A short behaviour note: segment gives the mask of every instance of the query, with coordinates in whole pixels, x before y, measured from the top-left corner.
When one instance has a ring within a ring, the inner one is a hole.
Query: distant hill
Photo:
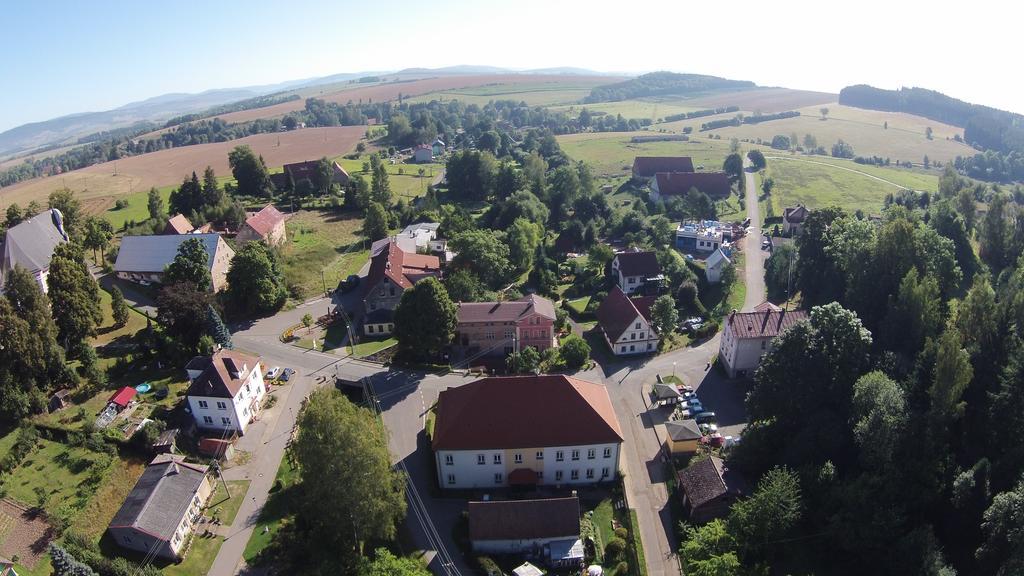
[[[964,140],[971,145],[1001,152],[1024,151],[1024,115],[966,102],[935,91],[917,87],[894,90],[879,89],[868,85],[854,85],[841,89],[839,97],[839,104],[874,110],[909,113],[964,128]]]
[[[661,96],[683,96],[718,90],[736,90],[757,88],[755,83],[748,81],[740,81],[705,75],[672,73],[668,72],[654,72],[624,81],[594,88],[583,102],[590,103],[625,100],[644,97]]]

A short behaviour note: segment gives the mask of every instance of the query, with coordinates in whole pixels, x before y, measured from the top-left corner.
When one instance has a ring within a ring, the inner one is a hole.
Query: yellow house
[[[702,434],[696,422],[690,418],[685,420],[670,421],[665,424],[666,430],[666,445],[671,455],[696,452],[700,444]]]

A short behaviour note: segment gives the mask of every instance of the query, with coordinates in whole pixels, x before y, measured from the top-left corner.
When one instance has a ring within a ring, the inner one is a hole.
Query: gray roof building
[[[133,275],[146,279],[159,280],[165,269],[174,259],[182,243],[196,238],[203,244],[208,256],[208,264],[213,280],[214,291],[220,290],[226,283],[225,278],[228,264],[234,253],[221,238],[218,234],[184,234],[176,235],[126,236],[122,239],[113,271],[120,277],[127,279],[136,279]]]
[[[53,253],[57,245],[68,241],[68,236],[64,228],[63,217],[58,209],[50,209],[28,219],[9,229],[6,234],[2,247],[2,260],[0,260],[0,292],[6,280],[6,276],[18,265],[29,271],[40,284],[45,293],[47,290],[46,279]]]

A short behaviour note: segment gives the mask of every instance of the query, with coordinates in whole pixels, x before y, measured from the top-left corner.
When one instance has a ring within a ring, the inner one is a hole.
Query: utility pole
[[[211,462],[211,466],[218,477],[221,481],[228,499],[231,499],[230,491],[222,472],[219,461],[214,458]]]
[[[323,289],[325,297],[327,296],[327,292],[325,278],[323,269],[321,269],[321,275],[323,287]],[[328,309],[328,314],[329,312],[329,307]]]

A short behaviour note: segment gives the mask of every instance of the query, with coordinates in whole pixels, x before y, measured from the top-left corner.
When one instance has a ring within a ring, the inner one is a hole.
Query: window
[[[556,452],[556,461],[560,462],[564,461],[564,456],[563,451],[559,450],[557,451]]]
[[[761,349],[764,350],[766,349],[766,341],[762,340],[761,343]]]
[[[495,473],[494,476],[494,480],[495,484],[502,484],[503,480],[503,474],[501,473]]]
[[[449,466],[453,465],[454,464],[454,460],[453,455],[449,454],[445,456],[445,464]]]
[[[557,470],[555,474],[555,478],[556,482],[560,482],[562,480],[563,476],[563,472],[561,470]]]
[[[631,353],[635,351],[635,345],[630,345],[629,349]]]
[[[630,335],[630,339],[632,340],[636,340],[637,338],[637,333],[635,332],[631,332]]]
[[[245,391],[247,397],[251,392],[250,385],[247,383],[245,386]]]
[[[653,345],[651,342],[648,342],[647,345],[647,350],[651,350]]]
[[[604,467],[603,469],[602,467],[602,478],[605,478],[609,476],[609,469],[608,467]]]
[[[243,416],[248,416],[249,412],[249,411],[248,407],[244,407],[243,410]]]
[[[395,296],[396,294],[395,288],[394,286],[390,286],[390,296]]]
[[[640,328],[641,330],[641,323],[637,322],[636,324],[635,322],[635,329],[639,330]]]
[[[542,460],[544,459],[544,455],[543,451],[537,451],[535,456],[536,460]]]
[[[368,324],[367,327],[367,332],[368,334],[372,334],[374,331],[374,327],[372,324]]]
[[[452,485],[456,483],[455,475],[453,474],[448,474],[447,477],[447,484]]]
[[[504,338],[506,339],[510,339],[514,338],[514,330],[512,329],[506,329],[504,333]]]
[[[486,463],[486,458],[484,454],[478,454],[477,458],[478,464],[479,465],[485,465]]]
[[[623,353],[625,353],[627,351],[626,346],[623,345],[621,348],[620,352]]]
[[[610,458],[611,456],[611,448],[607,447],[605,449],[604,447],[603,457],[606,458]]]
[[[636,279],[635,277],[630,277],[628,280],[629,285],[630,284],[632,284],[636,283]]]
[[[231,422],[230,418],[226,417],[222,417],[221,420],[223,426],[230,426]]]
[[[485,334],[485,338],[488,340],[493,340],[495,336],[495,335],[494,331],[487,331]]]
[[[535,473],[538,480],[539,481],[543,481],[543,471],[539,471]]]
[[[217,401],[217,406],[218,410],[226,410],[227,408],[226,403],[222,401]]]
[[[573,480],[578,480],[579,478],[579,470],[575,469],[574,468],[571,472],[570,479]]]
[[[587,459],[594,459],[596,454],[596,450],[592,448],[587,450]]]
[[[206,424],[213,424],[213,420],[212,417],[208,416],[203,416],[204,422]]]
[[[523,458],[521,453],[518,453],[514,455],[514,463],[516,464],[520,464],[523,462]]]
[[[493,457],[493,464],[498,465],[502,463],[502,458],[501,454],[494,454]]]
[[[594,470],[593,468],[589,468],[587,469],[586,470],[586,476],[585,474],[586,479],[593,479],[594,477]]]
[[[575,461],[579,460],[580,454],[579,450],[575,449],[571,451],[571,458],[574,462]]]
[[[199,408],[205,409],[209,407],[207,401],[203,400],[199,400],[198,403]]]

